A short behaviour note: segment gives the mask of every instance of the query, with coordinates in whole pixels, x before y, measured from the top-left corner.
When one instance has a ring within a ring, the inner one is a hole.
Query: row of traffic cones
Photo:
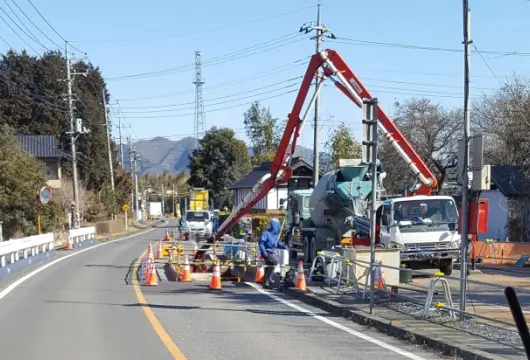
[[[303,266],[303,262],[299,260],[296,278],[296,288],[303,291],[307,290],[304,272]],[[256,268],[255,281],[257,283],[263,283],[265,278],[264,263],[263,259],[260,255],[257,259],[257,264]]]

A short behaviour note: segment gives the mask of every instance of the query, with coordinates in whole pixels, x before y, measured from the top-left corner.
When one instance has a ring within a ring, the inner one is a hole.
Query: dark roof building
[[[530,195],[530,166],[514,165],[496,165],[491,167],[491,181],[493,185],[492,189],[497,188],[505,197],[522,196]]]
[[[70,154],[58,149],[55,135],[17,135],[17,139],[21,145],[22,151],[36,158],[45,159],[51,159],[55,158],[66,159],[71,159]]]
[[[272,163],[271,161],[262,163],[260,166],[255,167],[251,172],[239,180],[232,184],[232,189],[238,189],[251,188],[265,175],[269,173]],[[293,175],[291,179],[303,178],[307,178],[311,179],[313,172],[313,167],[301,157],[293,157],[291,164],[292,164],[291,168],[293,171]],[[320,171],[320,176],[324,175]]]

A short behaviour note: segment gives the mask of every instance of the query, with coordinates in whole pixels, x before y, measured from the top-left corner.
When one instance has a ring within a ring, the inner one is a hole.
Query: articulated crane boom
[[[231,214],[219,228],[215,240],[219,240],[222,235],[235,224],[261,199],[276,185],[287,182],[293,173],[289,165],[306,118],[324,81],[328,78],[350,99],[361,108],[363,98],[372,100],[372,96],[336,51],[332,50],[325,50],[312,56],[291,112],[288,117],[288,121],[271,166],[270,173],[263,176]],[[388,140],[403,158],[419,180],[419,184],[408,195],[430,195],[432,191],[437,185],[437,181],[434,175],[421,159],[388,116],[379,107],[378,112],[378,123]],[[300,115],[312,82],[319,68],[323,69],[324,73],[322,77],[317,80],[317,89],[311,99],[302,117]]]

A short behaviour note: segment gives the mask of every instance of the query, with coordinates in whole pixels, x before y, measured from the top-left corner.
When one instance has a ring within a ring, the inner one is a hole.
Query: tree
[[[324,148],[329,156],[329,164],[324,163],[323,170],[325,171],[338,166],[340,159],[359,159],[361,156],[361,144],[354,138],[353,133],[343,121],[336,129],[332,130],[328,140],[325,144]],[[320,156],[321,160],[325,160],[323,156]]]
[[[448,110],[438,104],[434,104],[428,99],[412,99],[401,104],[395,102],[395,113],[394,122],[419,156],[433,172],[437,179],[440,188],[446,179],[448,172],[456,169],[458,156],[458,140],[462,135],[463,115],[461,109]],[[405,187],[412,185],[413,175],[409,168],[390,143],[381,136],[379,157],[384,164],[385,170],[388,174],[384,184],[388,193],[401,193]]]
[[[232,200],[230,194],[230,188],[233,183],[248,173],[251,169],[251,165],[246,145],[243,141],[236,138],[233,129],[212,127],[199,142],[199,148],[194,150],[190,157],[189,170],[190,168],[190,177],[187,183],[193,187],[202,187],[211,191],[213,195],[214,207],[219,208],[226,206],[232,207]]]
[[[509,165],[525,165],[530,164],[530,159],[528,155],[530,151],[530,139],[528,135],[530,131],[530,89],[528,81],[516,76],[513,81],[505,84],[501,89],[492,95],[486,95],[474,104],[473,109],[472,123],[475,133],[479,132],[484,135],[484,159],[486,163],[494,165],[502,164]]]
[[[271,161],[274,156],[280,140],[280,125],[278,119],[271,116],[270,109],[260,108],[260,103],[256,100],[244,114],[244,124],[246,129],[246,133],[250,140],[252,148],[252,162],[254,165],[258,165],[265,161]]]
[[[28,236],[36,233],[36,204],[38,191],[45,185],[45,176],[40,162],[22,151],[12,129],[5,124],[0,126],[0,219],[3,223],[4,234],[8,238],[22,234]],[[44,230],[50,231],[54,218],[60,218],[54,210],[53,201],[43,206],[44,212],[42,219]]]

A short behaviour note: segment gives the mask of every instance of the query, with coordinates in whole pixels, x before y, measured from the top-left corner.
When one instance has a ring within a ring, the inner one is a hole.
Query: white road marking
[[[291,302],[281,298],[261,288],[258,284],[246,282],[246,284],[250,286],[259,292],[283,304],[312,317],[325,323],[359,338],[408,358],[415,360],[426,360],[426,359],[376,339],[347,327],[333,321],[329,319],[297,305]]]
[[[72,253],[56,259],[29,273],[17,280],[12,283],[0,292],[0,300],[6,296],[17,287],[26,281],[42,271],[60,262],[69,258],[105,245],[116,242],[125,240],[141,235],[143,235],[152,231],[156,229],[154,228],[141,233],[113,240],[95,245]]]

